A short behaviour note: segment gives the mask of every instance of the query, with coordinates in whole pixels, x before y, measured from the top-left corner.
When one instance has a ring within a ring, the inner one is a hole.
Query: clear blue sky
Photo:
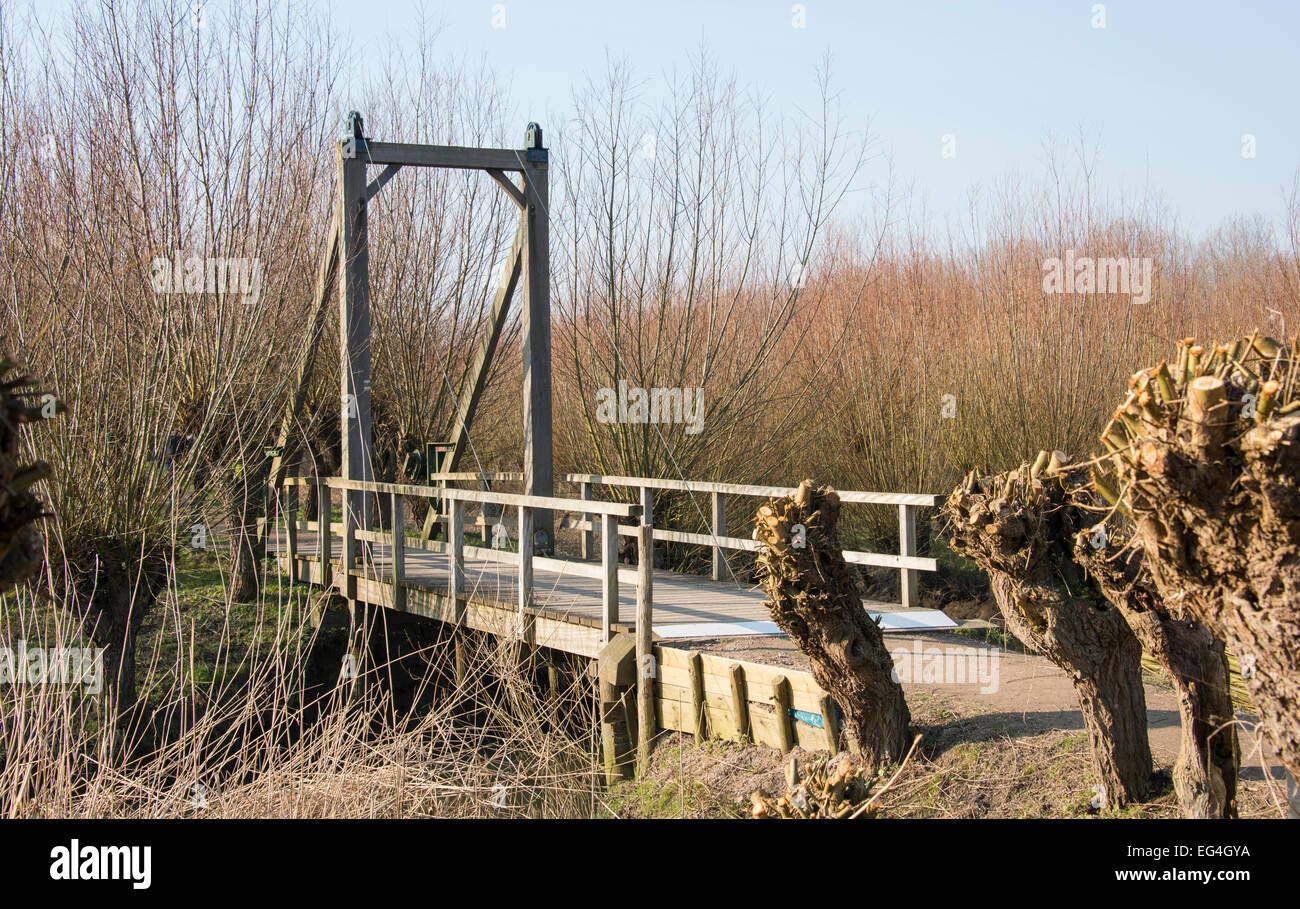
[[[844,115],[853,126],[870,120],[875,137],[894,160],[898,177],[925,195],[933,218],[960,213],[972,185],[990,186],[1007,174],[1034,176],[1041,173],[1044,140],[1050,132],[1066,143],[1082,129],[1099,142],[1101,188],[1139,192],[1147,185],[1160,192],[1188,230],[1199,233],[1235,214],[1260,214],[1278,224],[1283,194],[1300,165],[1300,79],[1295,60],[1300,43],[1300,2],[1204,2],[1200,0],[1113,0],[1105,3],[1105,28],[1093,28],[1094,0],[861,2],[806,0],[805,28],[792,27],[792,2],[556,0],[498,0],[505,11],[505,28],[493,28],[494,0],[423,3],[428,18],[443,25],[443,47],[484,54],[507,79],[522,122],[555,123],[567,113],[571,87],[604,68],[606,53],[627,58],[654,89],[659,77],[704,43],[720,64],[785,108],[814,99],[814,70],[828,51]],[[417,3],[400,0],[327,0],[336,26],[352,34],[361,53],[382,47],[384,32],[408,33]],[[941,136],[957,137],[957,158],[941,157]],[[1256,136],[1256,158],[1242,158],[1242,134]]]
[[[1029,176],[1041,173],[1044,140],[1049,133],[1068,143],[1082,129],[1099,142],[1102,188],[1158,189],[1188,230],[1199,233],[1232,215],[1258,213],[1277,224],[1283,195],[1300,165],[1300,2],[1200,2],[1196,0],[1113,0],[1105,3],[1105,28],[1093,28],[1093,0],[860,2],[806,1],[806,28],[792,27],[792,2],[659,1],[633,4],[593,0],[504,0],[506,28],[492,28],[492,1],[427,4],[429,16],[444,23],[447,46],[482,52],[510,78],[513,95],[525,117],[553,121],[566,110],[571,86],[604,65],[606,51],[625,57],[646,77],[658,76],[704,42],[721,63],[783,107],[811,99],[815,68],[828,50],[848,121],[870,121],[883,149],[892,154],[900,178],[924,193],[935,218],[959,212],[972,185],[990,185],[1008,173]],[[354,29],[362,42],[403,25],[408,7],[396,0],[334,0],[337,24]],[[957,137],[957,158],[941,158],[941,136]],[[1256,158],[1242,157],[1244,133],[1256,136]]]

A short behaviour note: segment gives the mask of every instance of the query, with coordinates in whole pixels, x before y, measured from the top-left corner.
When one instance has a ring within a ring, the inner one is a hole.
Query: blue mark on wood
[[[791,712],[795,719],[807,725],[817,728],[824,728],[824,721],[821,715],[799,710],[792,709]]]

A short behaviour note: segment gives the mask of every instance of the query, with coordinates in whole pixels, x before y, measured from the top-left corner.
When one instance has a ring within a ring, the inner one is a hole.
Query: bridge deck
[[[758,585],[655,570],[653,592],[654,630],[656,638],[716,637],[781,633],[770,620],[764,595]],[[601,581],[569,573],[551,562],[534,567],[534,614],[599,631],[602,599]],[[517,610],[518,583],[516,566],[466,556],[465,564],[467,602],[504,610]],[[421,591],[445,595],[449,584],[449,554],[406,548],[403,578],[408,600],[419,601]],[[358,599],[391,607],[391,555],[387,544],[372,544],[372,561],[353,570],[358,579]],[[943,614],[933,610],[902,610],[898,604],[863,599],[865,609],[882,617],[882,625],[886,631],[922,630],[954,625]],[[301,577],[319,582],[316,534],[300,531],[297,540]],[[636,590],[632,584],[619,585],[619,627],[630,632],[635,626]],[[272,536],[267,545],[287,568],[283,533]],[[341,540],[332,539],[334,574],[339,575],[342,549]]]

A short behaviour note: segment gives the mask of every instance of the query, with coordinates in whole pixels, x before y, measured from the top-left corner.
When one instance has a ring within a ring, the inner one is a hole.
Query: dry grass
[[[298,588],[269,591],[263,607],[245,608],[213,596],[222,585],[199,586],[192,577],[190,592],[172,590],[144,631],[141,673],[144,694],[129,724],[115,733],[105,721],[113,706],[73,685],[0,685],[0,725],[5,731],[0,759],[0,816],[9,817],[572,817],[592,814],[597,783],[593,692],[585,672],[563,672],[558,693],[538,687],[535,666],[521,666],[512,647],[489,638],[467,638],[465,681],[455,683],[452,639],[420,629],[351,629],[335,609],[317,630],[306,617],[326,605]],[[61,610],[50,610],[29,594],[6,598],[3,640],[47,648],[80,645],[79,631]],[[347,673],[349,646],[360,656],[353,679]]]
[[[1095,794],[1085,734],[1081,732],[1030,727],[1017,715],[973,713],[969,706],[931,694],[912,695],[908,698],[916,729],[925,736],[921,750],[880,800],[880,818],[1081,818],[1103,816],[1174,818],[1180,814],[1166,768],[1166,787],[1148,801],[1116,812],[1099,812],[1089,806]],[[620,784],[605,801],[603,809],[622,817],[742,818],[748,814],[750,792],[760,788],[773,792],[784,791],[784,766],[792,756],[801,762],[826,758],[797,748],[783,757],[777,749],[711,740],[698,748],[690,736],[671,732],[660,737],[650,773],[635,782]],[[1286,813],[1276,788],[1259,779],[1246,779],[1238,787],[1240,817],[1279,817]],[[1243,766],[1249,765],[1251,756],[1243,755]]]

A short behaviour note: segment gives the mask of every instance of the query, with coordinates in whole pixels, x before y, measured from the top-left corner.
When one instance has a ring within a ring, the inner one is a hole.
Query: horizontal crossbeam
[[[479,169],[524,172],[524,153],[511,149],[478,148],[369,141],[362,156],[368,164],[383,165],[391,164],[466,169]]]

